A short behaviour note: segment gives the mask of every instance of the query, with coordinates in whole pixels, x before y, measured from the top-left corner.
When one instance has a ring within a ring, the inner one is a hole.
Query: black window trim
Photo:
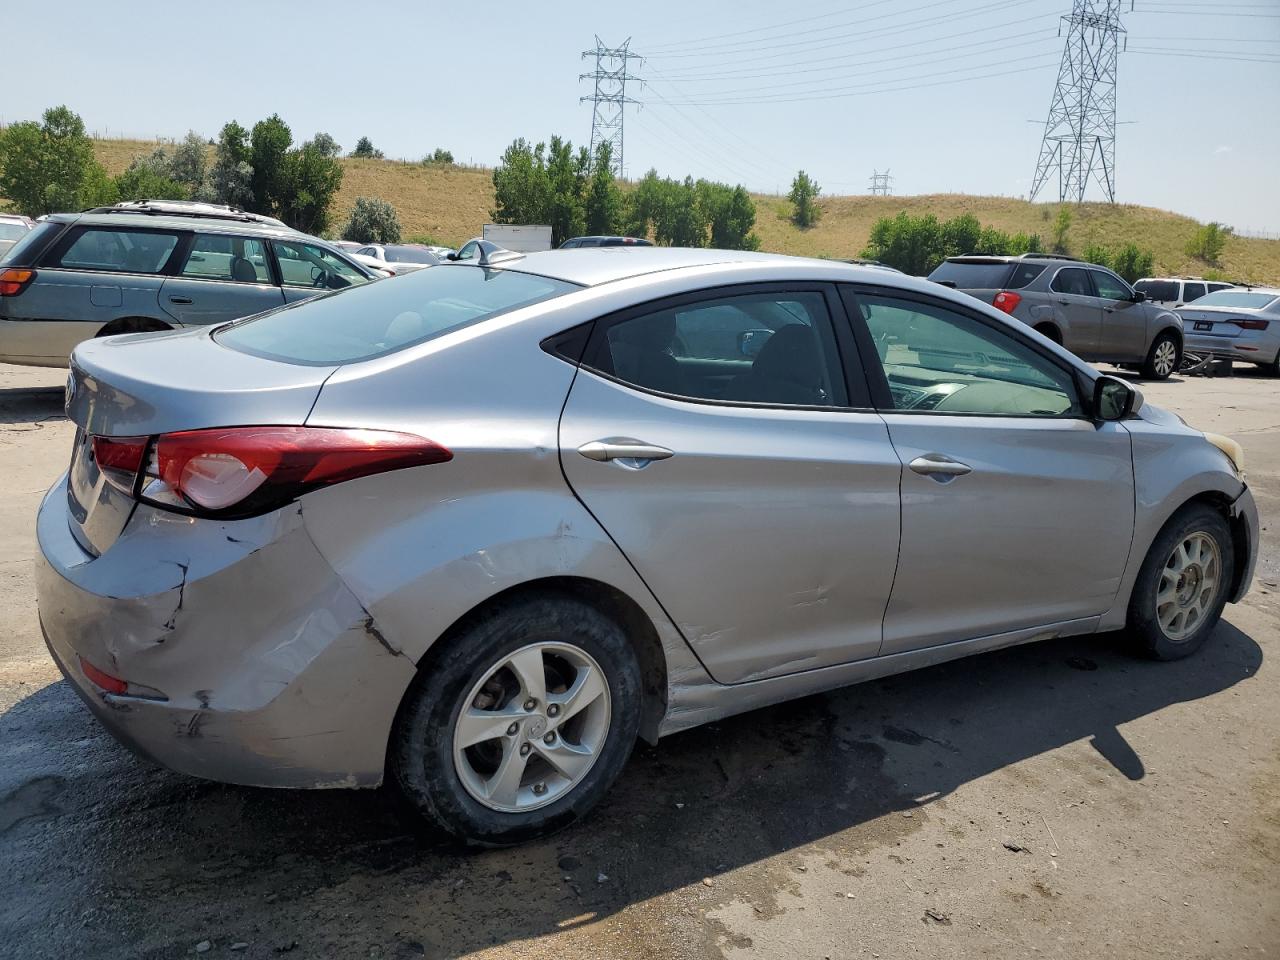
[[[863,374],[870,387],[875,411],[883,415],[938,416],[957,418],[992,418],[1035,421],[1076,420],[1093,421],[1090,410],[1092,381],[1065,359],[1045,350],[1022,331],[961,304],[903,288],[862,283],[847,282],[838,284],[846,318],[852,328],[862,362]],[[894,407],[889,385],[868,326],[863,318],[856,298],[861,293],[915,302],[956,313],[997,332],[1007,335],[1066,374],[1074,386],[1079,413],[1050,416],[1036,416],[1017,414],[936,410],[905,410]]]
[[[39,257],[39,267],[79,273],[113,276],[168,277],[176,276],[176,263],[185,263],[195,232],[182,228],[144,227],[116,224],[75,223],[61,233],[51,245],[45,247]],[[91,229],[115,233],[143,233],[176,236],[177,242],[161,269],[155,272],[142,272],[125,270],[88,268],[62,265],[59,261],[79,238]]]
[[[605,380],[644,394],[691,404],[732,408],[832,412],[875,413],[875,409],[859,357],[859,351],[846,322],[842,323],[844,308],[834,283],[822,279],[747,283],[731,283],[663,297],[632,305],[591,321],[593,328],[578,361],[579,368]],[[669,393],[632,383],[592,366],[589,362],[612,326],[654,312],[690,304],[736,296],[770,294],[777,293],[819,293],[824,299],[831,323],[836,349],[836,367],[842,378],[848,403],[844,405],[815,405],[783,404],[696,397]],[[576,328],[570,328],[543,340],[543,349],[550,349],[563,359],[571,360],[566,354],[555,350],[554,340]]]

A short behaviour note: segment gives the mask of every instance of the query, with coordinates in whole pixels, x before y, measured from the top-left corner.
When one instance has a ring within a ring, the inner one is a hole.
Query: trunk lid
[[[1255,316],[1252,312],[1229,308],[1192,308],[1184,307],[1176,311],[1183,322],[1184,334],[1200,337],[1212,336],[1227,339],[1234,339],[1244,332],[1241,327],[1230,321],[1235,320],[1266,319]]]
[[[83,549],[98,556],[116,540],[136,505],[133,498],[109,483],[93,459],[93,436],[138,437],[198,428],[256,424],[288,426],[303,425],[323,384],[337,367],[304,366],[278,362],[224,348],[212,340],[207,330],[139,334],[88,341],[72,353],[65,411],[77,428],[67,483],[70,527]]]

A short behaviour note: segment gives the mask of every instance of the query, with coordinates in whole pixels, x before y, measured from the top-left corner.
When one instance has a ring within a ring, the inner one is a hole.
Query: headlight
[[[1225,436],[1206,432],[1204,435],[1206,440],[1224,453],[1231,462],[1239,478],[1243,480],[1245,475],[1244,470],[1244,454],[1243,449],[1239,443]]]

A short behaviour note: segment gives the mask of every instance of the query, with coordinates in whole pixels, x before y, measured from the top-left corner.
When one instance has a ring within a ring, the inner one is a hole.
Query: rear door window
[[[1184,283],[1182,302],[1189,303],[1198,299],[1206,295],[1206,288],[1204,283]]]
[[[182,277],[268,285],[272,282],[267,260],[266,246],[263,239],[221,235],[198,234],[195,238],[189,255],[181,273]]]
[[[1059,293],[1083,296],[1094,296],[1094,291],[1091,285],[1087,271],[1080,268],[1063,268],[1057,273],[1051,285],[1052,290]]]
[[[140,274],[157,274],[163,271],[178,244],[179,234],[163,232],[89,227],[79,232],[56,258],[53,265],[73,269],[135,273]]]

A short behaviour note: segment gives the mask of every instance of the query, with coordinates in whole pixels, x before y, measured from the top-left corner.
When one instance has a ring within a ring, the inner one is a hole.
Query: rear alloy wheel
[[[556,597],[512,602],[455,635],[429,657],[398,718],[392,755],[395,776],[404,794],[423,816],[466,842],[489,847],[517,843],[559,830],[587,812],[605,793],[621,771],[637,738],[640,708],[639,664],[623,630],[597,610],[577,599]]]
[[[1176,339],[1171,333],[1164,333],[1157,337],[1151,348],[1142,370],[1143,376],[1149,379],[1167,379],[1179,366],[1181,349]]]
[[[1230,531],[1221,514],[1206,505],[1195,505],[1181,512],[1172,519],[1156,538],[1140,571],[1130,604],[1129,625],[1142,651],[1156,659],[1171,660],[1188,656],[1200,647],[1220,618],[1234,570]]]

